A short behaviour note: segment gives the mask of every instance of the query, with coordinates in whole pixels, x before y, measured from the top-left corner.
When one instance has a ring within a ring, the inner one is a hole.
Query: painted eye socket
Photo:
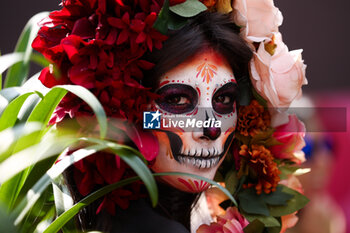
[[[234,111],[234,102],[236,101],[238,88],[236,84],[234,83],[227,83],[213,94],[212,103],[213,108],[217,113],[222,114],[228,114]]]
[[[198,96],[196,91],[191,86],[183,84],[170,84],[160,88],[156,93],[161,96],[155,101],[161,109],[174,114],[180,114],[189,112],[193,110],[196,106],[198,102]]]

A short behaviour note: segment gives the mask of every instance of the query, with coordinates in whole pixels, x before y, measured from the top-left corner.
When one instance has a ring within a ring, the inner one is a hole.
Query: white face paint
[[[224,158],[233,139],[233,133],[236,126],[237,116],[236,109],[237,85],[231,68],[222,56],[211,50],[207,50],[192,57],[168,72],[161,78],[157,93],[161,96],[153,105],[153,110],[159,110],[162,114],[162,118],[168,121],[175,120],[179,120],[179,114],[188,118],[204,121],[210,119],[222,122],[220,127],[202,127],[190,130],[187,128],[172,125],[170,128],[163,128],[155,132],[160,143],[160,150],[152,169],[156,172],[181,172],[194,174],[212,179]],[[209,186],[206,182],[185,176],[167,176],[162,178],[166,182],[181,190],[191,192],[199,192],[204,190]]]

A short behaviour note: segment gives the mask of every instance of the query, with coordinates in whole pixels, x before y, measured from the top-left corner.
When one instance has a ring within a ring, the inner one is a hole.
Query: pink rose
[[[305,134],[305,127],[303,123],[299,121],[296,115],[289,115],[289,123],[276,127],[276,130],[273,134],[273,138],[274,137],[282,144],[280,145],[271,146],[269,149],[274,156],[275,157],[281,159],[288,159],[295,162],[299,164],[305,161],[304,153],[301,151],[305,144],[304,138]]]
[[[205,224],[201,225],[197,230],[196,233],[244,233],[243,229],[250,223],[241,215],[237,209],[238,208],[230,207],[226,210],[226,214],[223,216],[218,216],[217,219],[217,223],[211,223],[210,226]]]
[[[301,97],[302,92],[301,89],[302,85],[308,84],[305,75],[306,64],[305,66],[301,56],[302,50],[288,51],[288,47],[282,42],[281,33],[275,33],[273,41],[277,46],[273,55],[265,50],[265,44],[261,42],[257,52],[256,51],[250,65],[251,71],[251,79],[256,91],[270,103],[274,107],[289,107],[292,101]]]
[[[244,27],[242,32],[243,36],[247,38],[248,41],[255,42],[260,42],[266,39],[270,39],[272,37],[272,33],[278,31],[278,27],[282,24],[283,18],[281,13],[278,8],[275,7],[273,0],[233,0],[234,15],[236,24]]]

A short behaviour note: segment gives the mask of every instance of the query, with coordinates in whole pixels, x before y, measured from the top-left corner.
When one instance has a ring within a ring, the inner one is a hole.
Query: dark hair
[[[224,56],[232,68],[234,72],[239,88],[242,94],[242,83],[249,83],[248,74],[248,64],[252,56],[252,52],[245,42],[239,35],[239,27],[233,23],[231,15],[225,15],[218,13],[214,13],[204,12],[189,20],[188,24],[179,30],[169,32],[169,38],[164,44],[162,49],[145,55],[145,59],[156,64],[152,70],[145,72],[145,76],[142,82],[144,86],[155,88],[158,83],[161,76],[183,62],[190,57],[195,55],[203,49],[210,48]],[[159,195],[160,195],[159,204],[156,211],[172,219],[182,223],[188,230],[190,227],[190,210],[191,206],[197,199],[196,195],[185,193],[160,184]],[[85,229],[97,229],[107,231],[111,228],[112,220],[110,216],[96,216],[95,213],[97,207],[96,202],[81,211],[78,216],[81,227]],[[72,174],[66,173],[66,180],[70,188],[74,189]],[[77,190],[71,190],[73,196],[75,195],[75,200],[80,199]]]
[[[147,59],[154,63],[155,67],[151,72],[147,72],[143,84],[146,86],[154,88],[158,83],[159,79],[162,75],[183,62],[187,59],[206,48],[210,48],[224,56],[233,70],[238,84],[248,78],[248,64],[252,56],[252,52],[243,39],[239,36],[240,28],[234,23],[231,14],[225,14],[204,12],[189,20],[188,24],[179,30],[169,32],[169,39],[165,41],[162,49],[147,55]]]

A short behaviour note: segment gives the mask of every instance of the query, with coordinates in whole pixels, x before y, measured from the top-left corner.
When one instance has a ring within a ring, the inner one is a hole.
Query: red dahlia
[[[43,69],[39,78],[44,85],[48,87],[63,84],[74,84],[83,86],[91,90],[103,104],[108,116],[126,119],[134,122],[141,118],[141,111],[154,96],[146,88],[139,84],[143,76],[143,71],[153,68],[153,64],[142,59],[143,55],[148,51],[162,48],[162,42],[168,38],[152,28],[161,7],[162,0],[135,0],[131,1],[113,0],[63,0],[62,9],[51,13],[48,18],[43,22],[40,30],[32,45],[34,49],[40,52],[59,69],[61,75],[58,78],[54,77],[52,67]],[[59,122],[65,117],[74,115],[78,112],[87,112],[87,106],[79,100],[74,101],[75,105],[71,105],[72,98],[78,98],[70,96],[68,101],[63,100],[56,112],[51,123]]]

